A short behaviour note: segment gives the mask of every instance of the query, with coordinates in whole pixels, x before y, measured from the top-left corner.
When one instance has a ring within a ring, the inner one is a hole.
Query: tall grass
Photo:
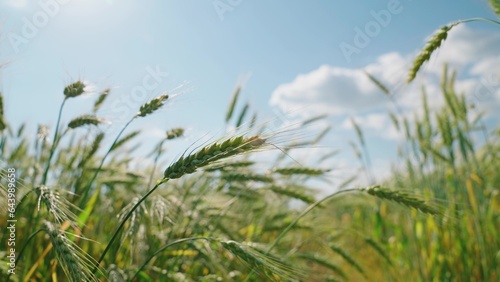
[[[2,267],[2,275],[12,280],[91,281],[227,281],[293,281],[333,279],[346,279],[351,275],[341,270],[331,258],[335,256],[365,275],[355,257],[327,237],[323,243],[331,245],[330,254],[323,254],[321,249],[309,248],[308,236],[324,236],[302,218],[321,210],[326,203],[348,192],[398,200],[405,205],[425,210],[426,202],[412,202],[411,196],[388,190],[383,194],[374,188],[342,190],[319,200],[315,200],[315,191],[306,180],[325,176],[330,170],[307,166],[285,156],[296,147],[314,146],[329,128],[310,139],[294,140],[292,144],[275,144],[281,133],[266,134],[265,125],[256,125],[255,114],[247,121],[248,103],[240,108],[238,102],[240,90],[236,90],[225,119],[228,124],[234,121],[241,129],[217,140],[186,151],[168,165],[160,162],[167,141],[183,137],[183,128],[169,129],[152,154],[153,165],[140,171],[130,171],[134,163],[127,148],[140,139],[140,132],[125,133],[128,127],[137,117],[148,118],[168,101],[169,95],[162,95],[144,104],[115,137],[100,130],[99,108],[111,92],[106,89],[97,99],[91,113],[65,121],[64,104],[72,99],[76,99],[85,92],[85,83],[75,82],[66,87],[51,141],[48,127],[40,125],[34,141],[24,133],[24,126],[14,131],[2,114],[5,127],[1,137],[1,156],[3,169],[15,166],[18,180],[17,231],[16,243],[18,248],[16,275],[8,275]],[[252,155],[279,148],[286,158],[279,156],[274,166],[264,167]],[[291,206],[293,200],[309,206],[302,210]],[[5,170],[2,174],[2,200],[6,193]],[[7,245],[8,233],[2,233],[0,244]],[[115,141],[107,148],[102,147],[107,137]],[[319,117],[303,123],[310,124],[325,117]],[[6,221],[1,221],[0,227],[5,228]]]
[[[396,207],[384,202],[376,209],[363,209],[359,211],[364,233],[372,231],[371,237],[380,242],[388,253],[390,260],[398,263],[394,269],[399,277],[414,277],[416,281],[498,281],[500,277],[500,262],[498,258],[500,247],[500,238],[498,232],[500,225],[499,186],[499,164],[498,127],[488,132],[482,117],[484,113],[479,113],[466,98],[466,95],[457,93],[454,87],[456,75],[444,66],[440,93],[446,103],[439,109],[430,111],[428,103],[428,93],[422,90],[422,100],[423,110],[420,115],[415,115],[415,119],[399,129],[407,134],[402,146],[410,150],[400,150],[400,166],[396,167],[385,185],[393,187],[402,187],[408,192],[422,195],[422,199],[434,199],[439,204],[433,208],[443,215],[442,217],[423,217],[414,212],[410,216],[402,217],[396,213]],[[388,271],[379,274],[384,280],[389,281]],[[401,119],[394,120],[396,128]],[[360,221],[353,224],[359,227]]]
[[[55,128],[39,125],[37,134],[25,132],[24,127],[12,128],[3,110],[3,99],[0,94],[0,142],[1,178],[0,201],[7,203],[6,168],[15,167],[17,176],[16,239],[16,275],[7,275],[5,252],[0,252],[0,273],[2,281],[344,281],[399,281],[408,278],[414,281],[499,281],[499,252],[500,208],[499,177],[500,129],[488,133],[480,114],[474,113],[465,96],[454,91],[455,74],[444,68],[441,89],[445,104],[440,110],[430,111],[427,93],[422,93],[423,112],[412,120],[390,112],[395,127],[406,136],[400,156],[401,167],[381,186],[343,189],[348,181],[329,195],[320,199],[310,181],[326,176],[330,170],[294,161],[287,153],[299,147],[311,148],[321,140],[330,129],[326,128],[312,138],[277,144],[273,140],[286,139],[269,132],[265,125],[258,125],[256,115],[247,104],[239,106],[243,88],[236,87],[225,116],[226,127],[239,129],[211,142],[189,146],[175,159],[161,162],[171,139],[183,138],[184,130],[180,128],[167,129],[164,137],[159,139],[151,155],[152,165],[135,171],[130,147],[140,141],[141,131],[127,132],[129,125],[139,118],[150,118],[171,98],[168,94],[161,95],[142,105],[115,137],[100,130],[99,110],[111,93],[108,88],[98,96],[89,114],[67,120],[64,106],[86,93],[86,84],[79,80],[64,88]],[[407,81],[413,80],[421,67],[444,41],[452,27],[470,19],[448,25],[435,35],[414,62]],[[353,143],[369,183],[373,182],[372,164],[361,127],[353,121],[361,150]],[[275,160],[261,162],[255,154],[275,150],[281,153]],[[390,91],[374,77],[370,77],[391,100]],[[9,232],[1,232],[0,245],[7,246]],[[1,230],[6,230],[6,210],[2,208]],[[324,118],[320,116],[303,122],[299,129]],[[498,14],[498,1],[489,2]],[[320,160],[335,156],[326,151]],[[108,139],[113,141],[109,147],[102,147]]]

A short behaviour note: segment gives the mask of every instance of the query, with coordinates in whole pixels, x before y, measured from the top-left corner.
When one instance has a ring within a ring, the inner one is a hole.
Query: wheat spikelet
[[[229,106],[225,121],[228,122],[232,116],[233,114],[234,109],[240,93],[241,92],[241,88],[239,85],[235,90],[233,94],[233,96]]]
[[[336,265],[331,262],[326,258],[316,253],[299,253],[295,255],[300,258],[304,259],[310,262],[314,262],[315,263],[323,266],[331,270],[341,277],[345,280],[347,280],[347,275]]]
[[[85,157],[85,160],[87,160],[93,156],[97,151],[99,149],[103,139],[104,139],[105,134],[101,132],[101,133],[98,134],[92,143],[92,144],[90,147],[90,148]]]
[[[399,191],[392,190],[379,187],[381,186],[373,186],[368,188],[362,189],[362,190],[373,196],[377,197],[381,199],[390,200],[405,206],[416,209],[424,213],[432,215],[438,215],[442,214],[438,209],[434,208],[429,205],[424,201],[411,196],[406,193]]]
[[[0,200],[7,202],[8,193],[7,192],[7,186],[1,185],[0,186]],[[8,206],[6,205],[0,205],[0,214],[5,215],[8,209]]]
[[[270,190],[277,194],[282,195],[296,199],[302,200],[304,202],[310,204],[314,203],[316,201],[313,197],[308,195],[304,193],[306,191],[301,191],[295,187],[295,189],[294,189],[290,187],[282,187],[274,185],[273,185],[269,187]],[[306,189],[301,189],[304,190]]]
[[[114,264],[111,264],[108,271],[108,278],[109,282],[118,282],[127,281],[128,277],[124,270],[120,269],[119,267]]]
[[[87,87],[84,82],[80,81],[77,81],[65,87],[64,92],[63,92],[66,98],[70,98],[79,96],[85,93],[85,88]]]
[[[225,174],[221,177],[226,181],[231,182],[242,182],[253,181],[258,182],[269,183],[273,182],[273,178],[267,176],[255,174],[251,174],[247,173],[246,174],[240,173],[232,173],[230,174]]]
[[[380,81],[372,75],[369,73],[365,71],[365,75],[367,75],[367,76],[385,95],[390,96],[391,96],[391,94],[388,88]]]
[[[133,132],[132,132],[123,137],[119,140],[111,147],[110,151],[116,150],[118,148],[122,146],[129,141],[135,137],[140,134],[140,131],[135,131]]]
[[[4,114],[4,109],[3,96],[1,92],[0,93],[0,116],[3,116]]]
[[[288,167],[284,168],[278,168],[273,170],[273,172],[284,175],[301,175],[316,176],[323,175],[324,173],[329,171],[330,170],[325,170],[312,168],[304,167]]]
[[[93,262],[91,258],[71,241],[67,238],[65,234],[52,223],[48,221],[45,221],[42,229],[48,234],[53,246],[57,253],[58,260],[66,275],[70,282],[97,281],[99,281],[90,270],[89,267]]]
[[[339,246],[335,245],[330,245],[331,250],[338,254],[346,261],[358,271],[362,274],[364,275],[365,273],[362,267],[347,253],[341,248]]]
[[[182,128],[175,128],[168,131],[167,130],[166,136],[167,140],[170,140],[178,138],[184,135],[184,129]]]
[[[255,162],[249,161],[238,161],[236,162],[225,163],[214,165],[212,165],[206,168],[205,171],[215,171],[219,170],[223,171],[228,170],[232,170],[236,168],[238,168],[249,167],[256,163]]]
[[[399,131],[400,131],[400,123],[398,118],[393,112],[389,112],[389,116],[395,128]]]
[[[37,140],[41,140],[43,142],[48,142],[49,140],[48,136],[49,134],[49,130],[48,126],[41,124],[38,125],[37,134]]]
[[[6,124],[4,120],[4,113],[3,100],[3,96],[1,92],[0,93],[0,131],[5,129],[6,128]]]
[[[73,129],[87,125],[97,125],[103,123],[103,120],[93,115],[82,115],[72,120],[68,123],[68,127],[72,129]]]
[[[94,112],[96,112],[100,107],[103,103],[104,101],[107,97],[111,90],[108,88],[109,89],[105,89],[100,95],[94,104],[93,111]]]
[[[166,95],[161,95],[151,100],[140,107],[139,112],[135,115],[139,117],[144,117],[154,112],[164,105],[164,101],[166,101],[169,97],[169,96],[165,94]]]
[[[252,189],[247,187],[243,187],[235,185],[228,186],[228,190],[227,194],[236,197],[241,198],[245,198],[251,200],[257,200],[261,198],[261,195],[257,189]]]
[[[145,208],[142,202],[142,204],[138,206],[138,208],[133,211],[130,218],[129,224],[126,230],[123,234],[122,240],[123,239],[128,236],[132,236],[136,233],[139,228],[140,223],[139,219],[142,215],[143,213],[147,214],[147,210]],[[134,197],[117,215],[119,221],[123,221],[123,220],[133,207],[139,201],[139,197]]]
[[[43,185],[34,189],[38,196],[38,203],[37,208],[39,212],[41,204],[42,203],[45,205],[50,214],[54,217],[57,223],[61,224],[67,221],[73,224],[76,222],[76,216],[72,211],[71,213],[70,207],[75,208],[69,201],[64,198],[62,198],[59,192],[48,188],[48,187]]]
[[[241,244],[241,243],[235,241],[229,240],[220,242],[224,249],[225,249],[241,260],[261,276],[266,278],[266,281],[282,281],[281,278],[289,281],[302,275],[299,272],[271,257],[261,252],[250,246]]]
[[[500,1],[496,0],[489,0],[489,3],[495,13],[499,18],[500,16]]]
[[[246,115],[250,107],[249,103],[246,103],[239,116],[237,120],[236,127],[237,128],[238,128],[242,125]]]
[[[409,83],[414,80],[419,70],[424,63],[429,60],[433,52],[439,48],[444,40],[446,40],[449,31],[455,26],[459,24],[459,22],[455,22],[446,26],[441,27],[439,31],[427,42],[427,44],[414,61],[413,65],[409,71],[408,77],[406,82]]]
[[[381,246],[371,238],[365,238],[365,242],[370,246],[380,255],[391,265],[392,265],[392,262],[389,256],[383,248],[382,246]]]
[[[168,200],[161,196],[156,196],[153,200],[150,209],[150,216],[152,217],[160,223],[162,226],[165,220],[172,224],[174,223],[172,219],[169,216],[172,205]]]
[[[258,149],[265,143],[265,140],[257,136],[249,137],[237,136],[218,143],[217,142],[204,147],[197,152],[181,158],[166,169],[164,173],[165,179],[175,179],[187,174],[193,173],[199,168],[206,166],[211,163],[233,156]]]

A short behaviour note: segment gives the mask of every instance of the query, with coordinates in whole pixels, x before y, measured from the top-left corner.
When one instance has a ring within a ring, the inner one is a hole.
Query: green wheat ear
[[[258,136],[247,137],[243,136],[237,136],[221,142],[211,144],[201,148],[198,152],[183,156],[178,160],[167,168],[164,173],[164,179],[174,179],[179,178],[184,175],[194,173],[198,168],[205,167],[214,162],[240,154],[256,150],[263,147],[266,143],[266,140]]]
[[[42,229],[47,233],[54,248],[57,253],[58,260],[63,270],[67,277],[68,281],[74,282],[89,281],[99,281],[95,275],[90,272],[89,265],[93,264],[93,259],[70,240],[66,236],[64,232],[58,229],[56,225],[49,221],[45,221]]]
[[[500,16],[500,1],[496,0],[489,0],[489,3],[495,13],[499,18]]]
[[[100,94],[98,98],[95,102],[94,105],[93,110],[94,114],[101,106],[109,94],[111,90],[109,88],[107,89],[106,89]]]
[[[224,241],[220,241],[222,247],[249,267],[262,278],[267,279],[264,281],[285,281],[296,281],[295,278],[301,278],[302,274],[300,271],[296,270],[272,257],[263,253],[249,245],[240,243],[232,240]],[[259,280],[251,280],[255,282]]]
[[[425,201],[415,198],[415,197],[403,192],[380,187],[381,186],[374,186],[367,188],[361,190],[371,195],[384,200],[389,200],[405,206],[419,210],[421,212],[431,215],[442,215],[442,212],[426,203]]]
[[[166,139],[169,140],[175,139],[183,136],[184,132],[184,129],[182,128],[174,128],[168,131],[167,131],[166,135]]]
[[[139,117],[144,117],[147,115],[151,114],[157,110],[164,105],[164,101],[166,101],[169,97],[169,95],[161,95],[151,100],[140,107],[139,112],[135,115]]]
[[[6,124],[4,120],[3,102],[3,96],[1,92],[0,93],[0,131],[4,130],[6,128]]]
[[[87,125],[98,125],[102,123],[103,123],[103,119],[97,118],[96,116],[92,115],[82,115],[72,120],[68,123],[68,127],[72,129],[73,129]]]
[[[65,87],[64,92],[63,92],[66,98],[69,98],[76,97],[81,95],[86,92],[85,91],[86,86],[84,82],[80,81],[77,81]]]
[[[437,33],[435,33],[433,37],[429,40],[424,48],[419,54],[414,61],[412,67],[410,68],[407,80],[407,84],[414,80],[417,74],[421,67],[425,62],[429,60],[433,52],[439,48],[444,40],[446,40],[448,33],[452,28],[461,22],[456,22],[450,24],[446,26],[441,27]]]

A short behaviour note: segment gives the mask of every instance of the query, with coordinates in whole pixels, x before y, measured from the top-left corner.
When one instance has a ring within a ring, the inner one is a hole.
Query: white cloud
[[[386,112],[386,107],[393,107],[388,98],[365,76],[364,71],[368,72],[388,86],[395,97],[402,113],[410,114],[421,109],[421,86],[425,85],[428,95],[428,100],[431,108],[438,108],[444,103],[439,84],[444,62],[449,64],[451,69],[459,70],[456,88],[458,93],[465,93],[468,100],[476,104],[479,108],[491,110],[500,107],[500,53],[496,47],[500,45],[500,34],[492,31],[480,31],[474,30],[465,25],[459,25],[450,32],[448,38],[438,50],[422,68],[415,82],[409,85],[405,85],[406,74],[414,55],[405,56],[397,52],[387,53],[379,56],[375,62],[363,68],[355,69],[324,65],[308,73],[298,75],[293,81],[279,85],[274,91],[270,100],[271,105],[285,111],[301,108],[300,114],[306,118],[321,113],[327,113],[335,116],[354,115],[366,126],[380,131],[387,121],[379,118],[374,112]]]
[[[28,3],[28,0],[8,0],[3,3],[7,6],[9,6],[15,8],[21,9],[26,7]]]
[[[378,130],[382,129],[387,126],[388,119],[386,114],[378,113],[372,113],[374,114],[369,114],[365,116],[357,116],[352,118],[358,126],[365,128],[375,129]],[[345,119],[341,126],[342,128],[347,129],[351,129],[353,128],[353,124],[351,118],[347,119]]]
[[[382,138],[390,140],[401,140],[403,137],[403,133],[397,130],[393,123],[390,119],[387,113],[373,113],[365,115],[358,115],[347,118],[341,123],[341,128],[352,131],[354,128],[352,121],[353,119],[356,123],[362,130],[366,134],[370,134],[375,133],[381,136]]]
[[[358,112],[361,110],[373,109],[375,107],[380,107],[388,102],[383,96],[380,91],[366,76],[363,69],[349,69],[323,65],[318,69],[306,74],[298,75],[294,81],[278,86],[272,95],[270,102],[271,106],[276,106],[285,112],[306,106],[311,112],[301,111],[306,116],[312,116],[319,113],[342,114]],[[401,68],[404,64],[404,59],[396,53],[391,53],[381,56],[374,64],[367,66],[366,70],[385,81],[394,81],[394,74],[398,73]]]
[[[470,66],[473,68],[477,65],[487,62],[491,62],[500,58],[500,54],[497,47],[500,43],[500,33],[484,30],[471,29],[466,23],[455,27],[450,31],[447,39],[443,42],[441,47],[433,56],[428,64],[428,70],[436,73],[441,74],[443,64],[448,63],[451,67],[459,69]],[[483,75],[493,69],[476,69],[475,75]],[[499,70],[500,66],[496,65],[494,69]]]

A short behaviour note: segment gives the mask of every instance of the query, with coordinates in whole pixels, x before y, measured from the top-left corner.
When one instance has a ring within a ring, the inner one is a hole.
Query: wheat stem
[[[186,242],[200,240],[205,240],[209,241],[214,240],[207,237],[189,237],[191,238],[187,238],[179,239],[164,245],[152,254],[149,258],[144,261],[142,265],[138,268],[134,275],[129,279],[129,281],[133,281],[134,279],[151,260],[156,256],[168,248],[175,245]]]
[[[57,120],[53,139],[53,143],[51,147],[49,157],[47,161],[46,167],[43,176],[41,185],[45,185],[46,183],[48,174],[50,167],[51,160],[54,154],[54,152],[58,142],[57,137],[58,139],[58,132],[61,118],[62,114],[63,108],[67,99],[68,98],[64,98],[63,102],[61,104]]]
[[[488,22],[494,24],[500,25],[500,22],[498,21],[485,18],[469,18],[471,19],[461,20],[442,27],[440,29],[427,43],[427,44],[414,61],[408,75],[407,82],[408,83],[412,82],[415,78],[422,65],[429,60],[433,52],[439,48],[444,40],[446,40],[449,31],[454,27],[460,24],[475,21],[483,21]]]
[[[24,244],[21,248],[15,261],[15,265],[18,265],[18,263],[20,260],[26,248],[31,240],[39,233],[43,231],[43,229],[39,229],[33,233],[29,236]],[[9,273],[8,277],[7,278],[9,279],[12,273]]]
[[[270,246],[267,250],[265,254],[269,254],[271,251],[280,241],[298,222],[298,221],[306,215],[312,210],[324,202],[329,200],[332,198],[341,194],[358,191],[360,191],[361,190],[357,188],[353,188],[351,189],[341,190],[327,196],[322,199],[319,200],[309,206],[292,221],[277,237]]]
[[[130,218],[133,213],[146,198],[150,195],[162,184],[168,181],[168,179],[160,179],[156,184],[156,185],[137,201],[135,204],[128,212],[123,218],[123,219],[115,231],[107,245],[105,249],[96,263],[96,264],[92,272],[93,273],[98,270],[99,265],[102,261],[109,250],[111,246],[114,241],[118,236],[119,233],[123,227],[126,221]]]
[[[88,195],[89,192],[93,183],[97,177],[97,176],[101,170],[107,157],[110,153],[115,145],[118,141],[118,140],[125,130],[131,123],[135,118],[135,115],[133,118],[129,120],[121,130],[108,150],[101,160],[101,161],[92,178],[89,183],[86,187],[83,193],[84,193],[81,199],[79,207],[83,207],[81,206],[86,202]],[[101,190],[99,189],[98,189],[96,193],[97,193]]]

